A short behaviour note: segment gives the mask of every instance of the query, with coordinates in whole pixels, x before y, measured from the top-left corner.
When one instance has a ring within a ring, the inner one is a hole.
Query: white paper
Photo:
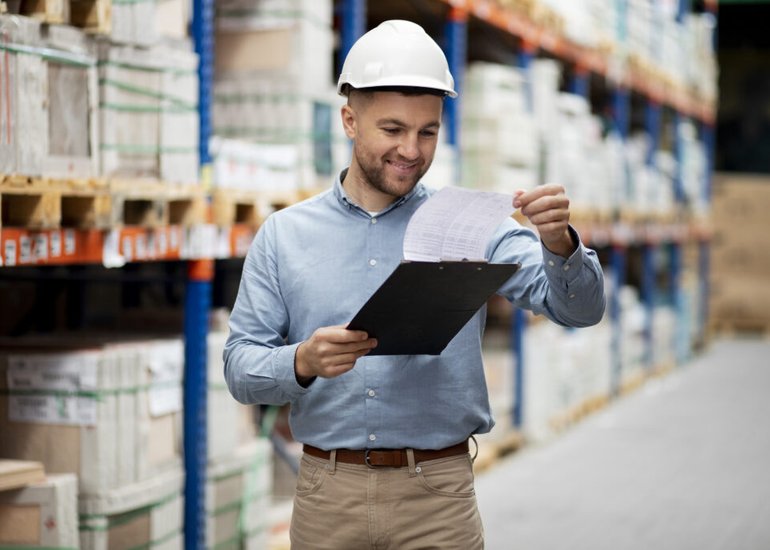
[[[184,349],[182,341],[155,342],[148,350],[148,365],[150,372],[149,407],[151,416],[156,417],[182,410],[182,381],[184,365]]]
[[[16,422],[22,422],[90,426],[97,425],[97,370],[98,356],[95,352],[81,353],[11,356],[8,361],[7,382],[9,390],[9,419]]]
[[[485,261],[488,243],[497,227],[516,210],[512,206],[513,196],[508,194],[474,190],[451,186],[439,190],[420,207],[412,216],[406,230],[403,247],[404,259],[408,261]]]
[[[123,267],[126,263],[126,258],[120,253],[120,230],[114,229],[105,235],[103,246],[102,259],[104,267],[109,268],[118,268]]]

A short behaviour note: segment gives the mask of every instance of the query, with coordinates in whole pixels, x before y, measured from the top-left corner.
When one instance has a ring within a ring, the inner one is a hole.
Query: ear
[[[355,139],[356,133],[356,118],[355,113],[351,107],[346,103],[341,109],[341,115],[343,127],[346,135],[350,140]]]

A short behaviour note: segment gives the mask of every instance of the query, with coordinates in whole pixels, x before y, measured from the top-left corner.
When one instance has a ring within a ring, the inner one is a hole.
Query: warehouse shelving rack
[[[184,427],[186,483],[185,496],[185,547],[191,550],[205,547],[206,532],[205,495],[207,446],[206,419],[206,340],[216,253],[211,250],[192,250],[186,245],[196,239],[195,228],[172,226],[150,228],[125,226],[109,230],[65,228],[36,230],[11,227],[0,228],[0,247],[3,269],[14,265],[27,266],[101,264],[114,255],[135,261],[187,261],[184,327],[185,350]],[[427,6],[430,13],[443,13],[443,44],[459,90],[462,86],[467,53],[470,16],[519,40],[518,63],[525,70],[540,51],[557,58],[574,69],[567,89],[585,97],[590,93],[591,77],[607,78],[608,65],[603,56],[578,45],[489,0],[417,0],[407,3]],[[656,258],[663,244],[669,249],[670,298],[676,301],[682,262],[681,243],[686,239],[696,240],[699,250],[701,320],[705,319],[709,257],[708,228],[672,223],[652,232],[622,226],[590,225],[579,229],[587,242],[609,249],[611,276],[617,289],[626,281],[629,245],[642,246],[642,293],[648,316],[648,346],[652,345],[650,322],[656,293]],[[612,95],[613,117],[621,132],[628,132],[632,92],[645,98],[645,125],[655,144],[661,132],[661,119],[666,109],[674,115],[674,129],[686,118],[698,121],[701,139],[709,151],[707,177],[703,187],[704,199],[710,198],[714,142],[714,107],[680,93],[669,95],[662,86],[631,73],[623,81],[614,83]],[[199,97],[201,174],[205,184],[209,171],[208,139],[211,133],[211,90],[213,75],[214,0],[193,0],[192,34],[199,57]],[[340,21],[340,60],[367,27],[367,2],[363,0],[339,0],[337,8]],[[516,361],[513,425],[522,425],[522,382],[525,372],[523,345],[527,318],[523,311],[515,311],[511,331],[511,344]],[[242,257],[255,229],[249,225],[235,225],[229,230],[230,257]],[[459,102],[449,101],[446,106],[447,141],[457,146],[460,131]],[[614,333],[612,357],[619,359],[620,333],[617,296],[613,295],[609,304]],[[387,9],[396,14],[402,2],[390,2]],[[716,0],[705,2],[706,9],[716,12]],[[689,2],[680,0],[680,15],[684,14]],[[613,391],[619,390],[615,381]]]
[[[422,0],[406,2],[389,2],[387,7],[376,5],[378,14],[396,17],[413,14],[444,18],[443,36],[437,39],[443,46],[458,89],[462,88],[469,36],[469,19],[473,18],[518,40],[517,63],[524,72],[540,53],[559,60],[572,69],[568,91],[589,98],[592,78],[597,77],[605,80],[611,89],[610,109],[612,122],[623,139],[627,138],[631,125],[632,95],[643,97],[645,131],[652,137],[646,161],[650,164],[660,141],[664,113],[670,113],[673,120],[672,128],[675,157],[681,158],[680,126],[686,119],[697,121],[701,140],[707,145],[707,174],[702,190],[705,201],[710,199],[710,175],[713,167],[715,106],[636,71],[628,70],[619,78],[611,74],[608,60],[600,53],[577,44],[553,31],[534,22],[524,14],[508,9],[491,0]],[[628,254],[631,246],[641,247],[641,292],[646,314],[645,343],[645,365],[650,372],[659,366],[653,364],[652,322],[658,291],[655,281],[658,275],[657,260],[662,248],[668,255],[668,298],[676,308],[680,307],[680,281],[682,269],[682,245],[687,240],[696,240],[699,250],[698,266],[700,282],[698,339],[704,341],[709,257],[708,227],[702,223],[692,228],[681,222],[665,222],[654,230],[630,227],[624,223],[600,227],[578,225],[582,235],[592,245],[609,249],[609,272],[613,290],[625,285],[628,275]],[[515,309],[511,326],[511,346],[515,359],[513,425],[520,428],[523,422],[524,338],[528,316]],[[345,53],[366,26],[368,3],[364,0],[340,0],[338,7],[342,22],[341,52]],[[619,295],[614,291],[610,296],[609,313],[612,326],[611,358],[613,365],[611,395],[620,394],[621,328]],[[459,102],[453,99],[445,104],[445,121],[448,143],[458,144],[460,131]],[[684,199],[680,172],[674,182],[674,194],[680,208]],[[677,17],[680,22],[690,8],[690,1],[679,0]],[[714,14],[717,10],[716,1],[704,1],[704,8]]]

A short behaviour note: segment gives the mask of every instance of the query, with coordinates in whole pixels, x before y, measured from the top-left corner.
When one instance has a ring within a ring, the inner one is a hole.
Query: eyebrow
[[[393,125],[401,127],[407,127],[408,125],[402,121],[397,119],[391,118],[385,118],[377,120],[377,126],[389,125]],[[440,122],[435,121],[429,123],[420,129],[435,128],[440,128]]]

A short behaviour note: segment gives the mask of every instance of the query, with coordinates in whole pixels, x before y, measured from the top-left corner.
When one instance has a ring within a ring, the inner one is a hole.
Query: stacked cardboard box
[[[91,177],[97,175],[98,126],[95,122],[98,108],[95,52],[91,41],[79,29],[57,25],[42,25],[37,21],[28,17],[0,15],[0,31],[5,39],[6,62],[0,66],[0,92],[4,107],[0,116],[0,172],[30,176],[75,177]]]
[[[337,156],[346,154],[333,127],[338,123],[338,102],[333,87],[333,56],[332,5],[330,1],[294,0],[288,3],[268,0],[230,0],[217,5],[216,73],[213,121],[214,135],[262,144],[290,146],[296,150],[295,181],[287,189],[327,187],[335,167],[341,164]],[[268,185],[279,190],[269,182],[255,185]]]
[[[14,490],[0,491],[0,548],[47,548],[72,549],[80,547],[78,528],[77,495],[77,477],[72,474],[51,474],[43,481],[36,482]]]
[[[530,189],[539,182],[539,142],[534,118],[529,109],[527,87],[524,77],[517,68],[484,62],[474,62],[468,66],[462,104],[462,130],[460,145],[463,157],[463,168],[462,181],[465,186],[510,193],[515,188]]]
[[[0,364],[0,457],[42,461],[48,473],[76,474],[82,548],[116,547],[114,541],[126,537],[133,543],[163,542],[174,548],[180,548],[181,519],[169,520],[181,506],[182,467],[181,462],[181,428],[183,345],[180,339],[121,341],[110,341],[93,337],[89,345],[74,338],[49,338],[11,342],[5,345]]]
[[[195,53],[165,46],[155,46],[147,48],[101,43],[99,47],[100,116],[102,141],[101,148],[101,174],[110,177],[145,177],[175,183],[198,183],[198,124],[197,101],[198,92],[197,57]]]
[[[770,291],[767,284],[767,278],[770,271],[770,250],[765,242],[767,223],[767,213],[770,208],[770,180],[767,176],[732,174],[723,173],[716,176],[712,206],[714,236],[711,242],[710,301],[710,318],[713,323],[735,329],[754,328],[765,330],[770,323]]]
[[[164,550],[179,550],[183,548],[183,500],[184,472],[179,467],[152,477],[144,481],[108,491],[98,496],[81,496],[79,500],[80,546],[83,550],[106,550],[114,548],[158,548]]]
[[[255,439],[250,443],[230,450],[230,455],[210,464],[207,473],[206,496],[207,524],[207,548],[241,548],[256,550],[267,548],[269,535],[269,515],[272,490],[272,446],[268,439]]]
[[[254,407],[240,404],[235,399],[230,393],[225,383],[224,374],[223,351],[227,336],[227,332],[210,332],[207,340],[208,350],[208,383],[209,387],[208,398],[208,458],[210,463],[230,457],[233,450],[254,441],[257,435],[255,422]]]
[[[529,326],[526,332],[524,344],[525,356],[523,398],[523,419],[522,430],[527,439],[535,442],[548,440],[581,416],[589,408],[605,401],[610,394],[611,386],[612,366],[609,359],[611,331],[609,322],[605,320],[595,327],[569,331],[550,322],[541,322]],[[558,340],[559,346],[553,345]]]
[[[0,362],[0,386],[4,391],[0,399],[0,457],[43,461],[48,473],[77,473],[80,496],[99,495],[110,490],[151,478],[163,471],[181,465],[181,384],[183,364],[183,351],[181,340],[155,340],[139,343],[98,344],[74,350],[41,342],[37,349],[19,348],[5,351]]]

